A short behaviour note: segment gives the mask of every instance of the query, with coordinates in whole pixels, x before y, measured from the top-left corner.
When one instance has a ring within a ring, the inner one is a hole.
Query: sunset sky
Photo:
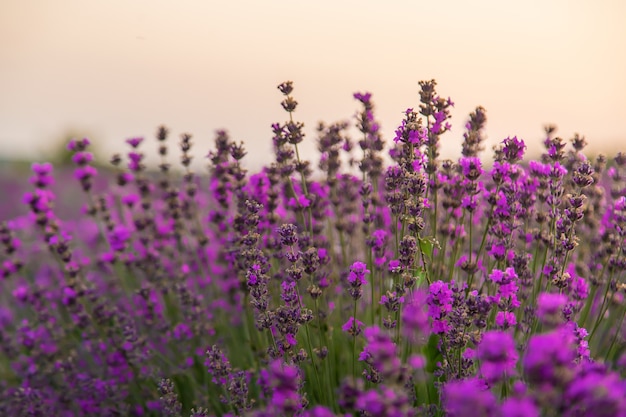
[[[314,127],[318,121],[352,120],[359,107],[352,95],[355,91],[371,91],[386,138],[390,141],[406,107],[418,107],[418,80],[436,78],[440,94],[454,100],[453,129],[444,140],[443,157],[456,157],[467,114],[480,104],[487,109],[490,145],[514,134],[524,139],[532,150],[538,150],[544,123],[555,123],[561,136],[569,139],[575,131],[585,135],[595,151],[626,148],[626,6],[625,0],[569,0],[509,2],[500,0],[450,1],[266,1],[63,0],[1,0],[0,5],[0,158],[27,157],[42,159],[68,134],[91,137],[103,156],[123,149],[123,139],[137,135],[152,139],[158,124],[167,124],[176,138],[185,131],[193,134],[198,156],[205,155],[213,144],[214,130],[223,128],[248,145],[251,167],[270,161],[271,123],[284,121],[277,84],[293,79],[298,107],[296,115],[307,127],[308,138],[304,151],[314,152]],[[153,141],[144,150],[156,149]]]

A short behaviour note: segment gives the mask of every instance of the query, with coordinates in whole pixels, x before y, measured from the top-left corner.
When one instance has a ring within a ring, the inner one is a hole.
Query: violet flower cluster
[[[586,157],[584,136],[575,135],[569,144],[546,127],[543,152],[537,160],[525,160],[526,144],[518,137],[505,138],[488,154],[484,148],[486,110],[479,106],[468,117],[458,160],[442,160],[439,145],[450,134],[452,101],[439,95],[435,80],[421,82],[414,108],[406,110],[391,141],[384,139],[371,93],[355,93],[356,120],[318,124],[315,138],[309,138],[295,114],[298,106],[292,81],[278,85],[286,121],[270,125],[273,162],[257,172],[246,170],[247,151],[224,131],[217,132],[205,174],[191,170],[193,137],[185,133],[178,138],[179,164],[171,158],[171,132],[160,126],[153,143],[140,137],[127,139],[128,151],[104,163],[93,156],[88,139],[72,140],[67,147],[73,167],[33,164],[29,184],[12,188],[0,211],[0,416],[244,416],[249,417],[282,416],[626,416],[626,155]],[[302,155],[301,143],[315,140],[320,156]],[[148,169],[145,153],[152,147],[160,157],[157,169]]]

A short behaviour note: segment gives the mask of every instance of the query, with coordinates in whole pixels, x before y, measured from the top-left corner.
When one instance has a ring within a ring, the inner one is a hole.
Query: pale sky
[[[521,2],[500,0],[416,1],[277,1],[53,0],[0,0],[0,157],[29,156],[45,160],[45,153],[69,132],[90,136],[105,156],[124,149],[124,139],[138,135],[152,139],[159,123],[169,125],[177,143],[180,132],[193,133],[198,156],[205,155],[213,144],[214,130],[223,128],[248,145],[251,167],[270,161],[271,123],[284,121],[277,84],[293,79],[299,107],[295,116],[307,126],[305,149],[313,153],[316,122],[352,119],[359,106],[351,93],[371,91],[385,136],[390,142],[406,108],[419,105],[418,80],[436,78],[439,93],[454,100],[453,129],[444,139],[443,156],[456,157],[468,113],[479,104],[487,109],[490,145],[515,134],[537,151],[545,123],[558,124],[560,135],[568,140],[575,131],[585,135],[595,150],[626,149],[626,0],[529,0]]]

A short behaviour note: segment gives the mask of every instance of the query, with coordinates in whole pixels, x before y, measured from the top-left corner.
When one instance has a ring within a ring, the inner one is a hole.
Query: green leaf
[[[440,336],[436,334],[431,334],[426,345],[423,349],[424,356],[426,357],[426,362],[425,371],[431,375],[427,375],[426,387],[429,404],[439,404],[439,394],[437,389],[434,384],[435,378],[433,374],[437,367],[437,362],[443,362],[443,356],[439,350],[438,345],[440,340]]]
[[[178,374],[174,375],[172,379],[177,389],[179,401],[180,401],[183,407],[183,410],[189,410],[194,405],[195,391],[193,382],[189,376],[185,374]]]
[[[416,278],[416,287],[419,288],[426,277],[426,273],[422,270],[421,269],[417,269],[414,273],[414,277]]]
[[[425,238],[420,238],[419,241],[420,248],[422,252],[428,259],[428,260],[432,260],[434,252],[434,248],[439,246],[438,242],[433,238],[432,237],[429,237]]]
[[[436,334],[431,334],[425,347],[424,348],[424,354],[426,358],[426,364],[425,368],[427,372],[432,373],[437,369],[437,362],[443,362],[443,357],[441,353],[438,348],[440,336]]]

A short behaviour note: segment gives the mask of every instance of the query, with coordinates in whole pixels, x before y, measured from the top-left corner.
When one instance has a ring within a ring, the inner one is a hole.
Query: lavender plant
[[[172,170],[167,128],[158,128],[155,147],[162,160],[155,172],[144,165],[145,140],[132,137],[127,155],[113,155],[110,168],[96,168],[88,139],[71,140],[73,179],[46,163],[32,165],[31,189],[23,195],[24,215],[5,219],[0,225],[2,288],[0,310],[0,414],[10,416],[399,416],[626,416],[625,268],[626,230],[626,157],[620,153],[611,159],[601,155],[592,160],[584,155],[585,139],[577,134],[569,146],[548,126],[540,160],[524,160],[525,141],[508,137],[493,149],[492,161],[482,154],[487,111],[480,106],[468,116],[459,160],[440,160],[439,146],[449,128],[451,100],[439,96],[434,80],[420,83],[418,110],[407,109],[388,150],[392,163],[384,167],[385,144],[370,93],[356,93],[358,141],[350,138],[348,121],[317,126],[318,163],[304,159],[299,145],[308,139],[295,113],[298,106],[291,81],[278,85],[287,121],[271,125],[274,162],[253,174],[243,164],[247,151],[224,131],[218,131],[205,175],[191,171],[193,140],[188,133],[179,137],[180,167]]]

